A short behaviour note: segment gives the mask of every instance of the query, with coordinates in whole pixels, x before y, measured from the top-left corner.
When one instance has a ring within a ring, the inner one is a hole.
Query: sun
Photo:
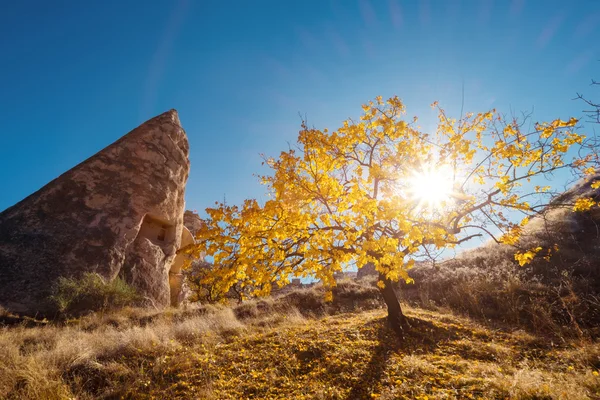
[[[413,173],[409,181],[408,190],[412,198],[419,202],[419,207],[435,210],[439,210],[449,203],[453,200],[454,179],[455,179],[452,169],[446,166],[428,166]]]

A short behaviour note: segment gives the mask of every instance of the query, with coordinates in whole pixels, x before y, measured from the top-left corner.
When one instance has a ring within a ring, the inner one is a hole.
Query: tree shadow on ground
[[[385,373],[387,362],[393,353],[415,354],[434,353],[441,343],[456,340],[462,337],[473,335],[470,330],[453,326],[443,326],[437,325],[430,321],[417,318],[409,318],[411,327],[405,331],[403,338],[399,338],[387,322],[387,317],[369,322],[366,326],[371,325],[375,334],[374,338],[378,344],[374,347],[371,358],[365,367],[362,375],[352,387],[345,400],[370,399],[378,384],[382,379]]]

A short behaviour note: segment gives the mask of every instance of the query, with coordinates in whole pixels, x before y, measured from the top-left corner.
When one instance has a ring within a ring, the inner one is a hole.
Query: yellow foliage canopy
[[[405,106],[397,96],[384,101],[379,97],[362,107],[363,113],[359,120],[347,120],[335,131],[312,129],[303,124],[295,148],[283,152],[276,158],[264,159],[273,172],[260,178],[270,197],[263,205],[250,198],[238,207],[217,203],[217,207],[207,209],[208,217],[197,236],[196,254],[204,253],[214,258],[213,283],[225,291],[236,282],[253,287],[256,295],[268,294],[275,283],[286,284],[291,276],[313,276],[329,286],[335,285],[333,273],[352,263],[360,267],[372,262],[381,275],[390,280],[409,279],[407,271],[419,256],[433,250],[451,247],[477,236],[489,235],[499,242],[516,245],[528,218],[537,216],[549,201],[550,186],[528,187],[530,182],[562,169],[578,174],[587,171],[596,160],[593,152],[585,151],[585,137],[573,131],[577,119],[538,124],[533,132],[523,132],[516,120],[508,121],[494,110],[480,113],[470,113],[459,119],[451,119],[434,103],[439,115],[438,127],[435,133],[420,132],[413,121],[404,120]],[[424,171],[438,171],[442,169],[451,171],[447,178],[450,191],[433,205],[415,197],[413,185]],[[517,261],[522,265],[532,260],[538,250],[534,249],[518,255]],[[511,215],[520,216],[521,224],[511,222]],[[574,207],[582,209],[590,205],[579,203]]]

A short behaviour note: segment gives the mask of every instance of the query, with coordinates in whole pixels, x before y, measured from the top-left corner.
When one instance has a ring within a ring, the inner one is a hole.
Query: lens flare
[[[452,169],[446,166],[430,166],[414,173],[410,180],[408,188],[412,198],[419,202],[420,207],[435,210],[439,210],[452,201],[453,197],[454,181],[454,175]]]

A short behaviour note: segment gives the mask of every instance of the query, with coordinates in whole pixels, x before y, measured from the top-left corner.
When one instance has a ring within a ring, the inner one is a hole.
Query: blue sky
[[[252,175],[261,171],[259,153],[276,156],[298,133],[301,112],[316,127],[336,128],[343,119],[360,114],[360,104],[376,96],[399,95],[407,105],[409,116],[418,115],[424,129],[431,129],[435,115],[428,105],[437,99],[455,117],[460,111],[463,84],[466,111],[483,111],[493,106],[503,112],[533,110],[535,121],[582,116],[583,103],[572,101],[577,91],[592,96],[591,78],[600,79],[600,1],[458,1],[356,0],[250,1],[34,1],[24,0],[5,3],[0,14],[0,183],[0,210],[9,207],[146,120],[171,108],[176,108],[190,140],[192,169],[187,189],[187,208],[200,211],[226,196],[228,202],[237,203],[247,197],[261,197],[263,189]]]

